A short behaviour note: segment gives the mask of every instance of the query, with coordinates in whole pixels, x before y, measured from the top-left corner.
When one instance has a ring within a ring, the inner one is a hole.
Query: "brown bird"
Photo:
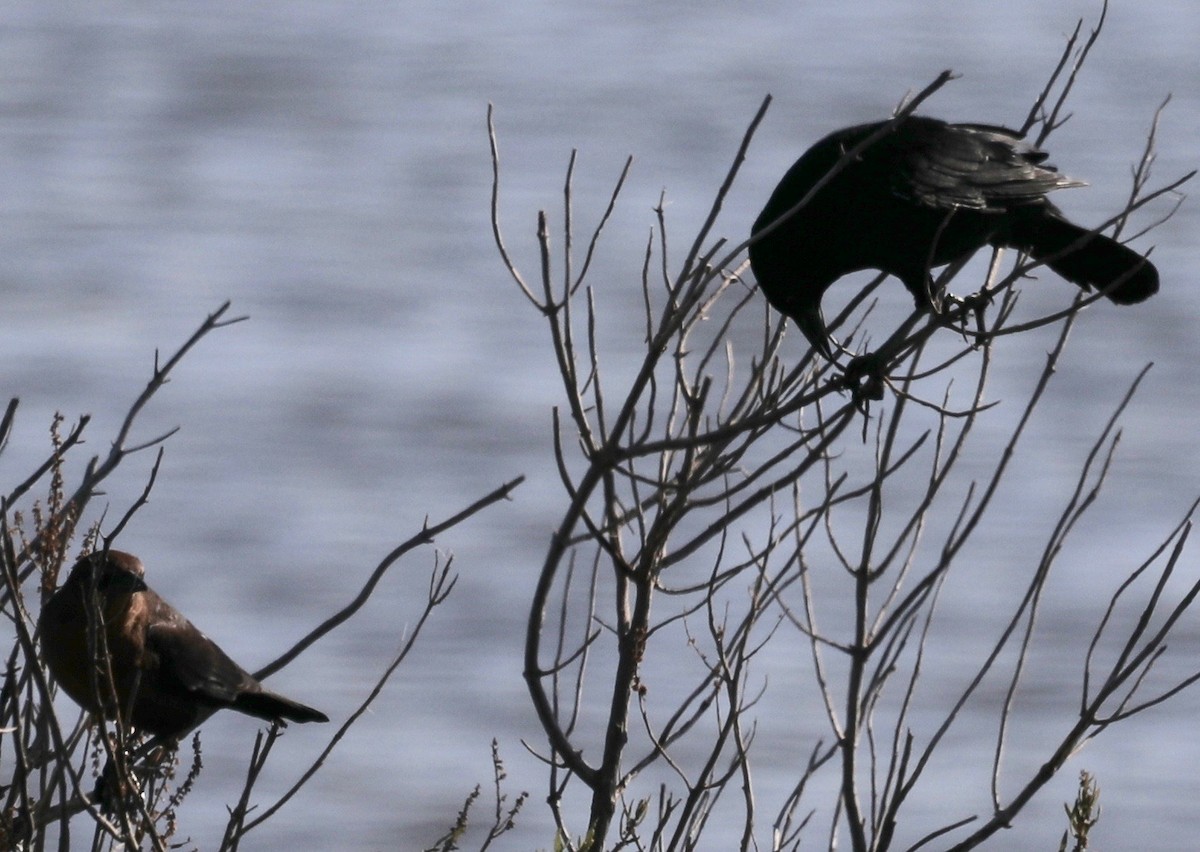
[[[50,671],[63,690],[87,711],[115,718],[117,711],[135,728],[163,737],[180,738],[217,710],[227,707],[269,721],[328,722],[328,717],[320,711],[268,691],[180,613],[145,584],[143,563],[131,554],[112,550],[95,552],[77,561],[67,580],[43,606],[38,625],[43,655]],[[102,653],[94,651],[96,643],[106,647],[113,686],[108,685]],[[89,650],[89,620],[103,623],[104,630],[93,629],[93,648]]]

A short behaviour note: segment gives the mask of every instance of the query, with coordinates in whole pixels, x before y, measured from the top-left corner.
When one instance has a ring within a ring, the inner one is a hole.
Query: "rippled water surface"
[[[837,126],[878,118],[946,67],[963,74],[925,109],[950,118],[1019,124],[1078,18],[1098,15],[1095,3],[866,3],[374,3],[41,4],[9,3],[0,32],[0,318],[1,394],[22,398],[17,429],[0,463],[5,490],[46,453],[50,415],[91,413],[89,452],[101,453],[161,352],[172,351],[225,299],[250,319],[204,339],[145,413],[135,433],[146,439],[177,425],[154,494],[120,541],[145,559],[155,586],[251,669],[352,597],[370,569],[396,543],[521,473],[529,479],[506,501],[439,540],[462,577],[417,651],[296,802],[250,839],[249,848],[417,848],[441,834],[474,784],[489,780],[489,741],[498,738],[513,790],[533,793],[519,830],[502,848],[552,847],[542,768],[520,744],[543,742],[521,679],[524,616],[543,548],[564,504],[551,453],[549,408],[560,401],[544,323],[506,277],[491,239],[486,105],[494,103],[502,160],[502,215],[517,264],[534,274],[536,210],[558,210],[569,151],[577,148],[576,215],[586,228],[596,221],[627,154],[637,159],[592,276],[608,312],[604,340],[615,380],[640,345],[638,271],[663,188],[675,262],[701,221],[763,96],[775,98],[716,228],[737,243],[782,171],[803,148]],[[1128,415],[1108,489],[1056,575],[1039,619],[1045,639],[1008,765],[1021,770],[1061,728],[1079,689],[1079,656],[1109,590],[1183,515],[1197,488],[1197,209],[1189,205],[1150,238],[1164,280],[1161,296],[1128,313],[1100,305],[1084,315],[998,511],[938,622],[955,651],[930,660],[923,685],[930,696],[951,695],[992,634],[978,635],[978,618],[1020,586],[1004,572],[1015,562],[1028,571],[1090,445],[1138,368],[1155,363]],[[1169,92],[1155,173],[1165,180],[1197,165],[1200,17],[1183,1],[1117,2],[1075,94],[1073,119],[1053,137],[1054,162],[1093,185],[1060,201],[1080,222],[1098,223],[1121,204],[1155,109]],[[1037,801],[1036,818],[995,843],[1054,847],[1079,767],[1100,775],[1105,812],[1095,842],[1105,849],[1186,848],[1194,836],[1197,695],[1187,694],[1095,742]],[[400,563],[360,617],[271,682],[342,721],[358,706],[418,615],[432,550]],[[994,725],[983,712],[947,742],[934,782],[914,802],[908,842],[938,822],[988,807],[975,769],[987,763]],[[186,829],[201,848],[212,848],[256,729],[248,719],[219,717],[205,728],[206,766]],[[262,791],[282,790],[324,743],[329,731],[293,725]],[[990,398],[1021,399],[1050,339],[998,364]],[[786,685],[795,645],[760,664],[773,685],[759,712],[777,719],[793,712]],[[101,502],[119,516],[142,489],[152,458],[128,461]],[[1046,309],[1066,304],[1069,286],[1049,279],[1022,301]],[[794,771],[793,752],[764,750],[763,786]],[[1200,657],[1194,618],[1173,645],[1176,667]],[[799,728],[828,737],[819,718]]]

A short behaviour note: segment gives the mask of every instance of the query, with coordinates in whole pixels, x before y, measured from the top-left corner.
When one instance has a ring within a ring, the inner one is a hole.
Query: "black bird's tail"
[[[1041,215],[1020,218],[1012,223],[1012,245],[1026,251],[1036,260],[1043,261],[1057,274],[1086,290],[1091,289],[1105,290],[1107,298],[1118,304],[1131,304],[1143,301],[1158,291],[1159,281],[1156,268],[1147,258],[1115,240],[1071,223],[1052,212],[1042,211]]]

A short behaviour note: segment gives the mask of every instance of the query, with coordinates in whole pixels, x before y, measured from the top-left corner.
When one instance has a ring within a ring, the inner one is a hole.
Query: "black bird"
[[[1046,161],[1047,154],[1004,127],[950,123],[913,114],[898,120],[815,193],[802,208],[749,248],[750,263],[763,293],[774,307],[795,321],[812,346],[829,360],[834,360],[819,304],[824,293],[839,277],[858,270],[877,269],[899,278],[923,309],[935,305],[930,269],[965,258],[984,245],[1017,248],[1085,290],[1100,289],[1116,304],[1141,302],[1158,291],[1158,271],[1144,256],[1110,238],[1068,222],[1045,195],[1055,189],[1085,185],[1059,173]],[[803,199],[847,152],[890,123],[884,121],[839,130],[815,144],[788,170],[754,223],[752,233],[758,234]]]

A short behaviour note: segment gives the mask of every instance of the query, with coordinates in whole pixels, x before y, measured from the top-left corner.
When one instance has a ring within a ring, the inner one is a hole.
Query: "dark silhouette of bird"
[[[812,191],[811,197],[799,210],[749,247],[751,265],[761,290],[775,308],[795,321],[812,346],[829,360],[834,360],[820,306],[823,294],[839,277],[863,269],[877,269],[900,279],[922,309],[936,306],[930,269],[963,259],[985,245],[1019,249],[1084,290],[1101,289],[1113,303],[1139,303],[1158,291],[1158,271],[1144,256],[1108,237],[1070,223],[1046,195],[1056,189],[1085,185],[1063,175],[1046,162],[1047,154],[1004,127],[953,123],[912,115],[889,122],[878,122],[839,130],[815,144],[788,170],[754,223],[752,234],[765,230]],[[818,189],[813,190],[850,150],[881,130],[882,134]]]
[[[44,604],[37,624],[45,663],[61,688],[87,711],[115,719],[117,712],[132,727],[165,738],[180,738],[218,709],[229,708],[261,719],[273,721],[328,722],[328,717],[320,711],[264,689],[261,683],[234,662],[186,618],[145,584],[143,562],[129,553],[99,550],[77,561],[64,584]]]

